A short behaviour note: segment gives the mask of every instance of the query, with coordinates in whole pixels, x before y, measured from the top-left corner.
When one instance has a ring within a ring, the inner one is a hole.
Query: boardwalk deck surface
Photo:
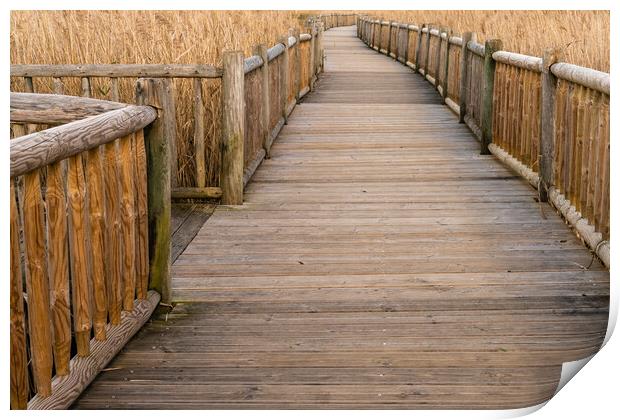
[[[479,143],[441,102],[431,86],[408,68],[365,47],[351,26],[325,32],[326,66],[316,89],[295,109],[272,149],[272,158],[263,162],[247,188],[243,207],[219,207],[173,265],[175,310],[146,326],[76,402],[75,408],[514,408],[539,404],[555,392],[563,362],[584,358],[599,349],[606,330],[609,274],[549,206],[536,203],[536,192],[492,156],[479,156]]]

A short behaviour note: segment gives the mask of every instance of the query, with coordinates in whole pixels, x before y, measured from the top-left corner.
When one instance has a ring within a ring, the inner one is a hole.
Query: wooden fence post
[[[194,142],[196,173],[196,186],[203,189],[206,185],[205,143],[204,116],[204,107],[202,99],[202,78],[193,78],[193,91],[194,99],[193,103],[194,129],[194,134],[193,138]]]
[[[485,51],[483,75],[483,90],[481,116],[481,130],[482,134],[481,145],[481,154],[490,154],[488,146],[493,140],[492,136],[493,120],[493,93],[495,69],[495,61],[492,56],[494,52],[501,50],[502,46],[502,41],[498,39],[493,39],[485,42]]]
[[[318,22],[317,27],[317,33],[315,57],[316,65],[316,71],[317,75],[323,71],[323,44],[322,40],[323,34],[323,24]]]
[[[270,132],[269,128],[270,114],[270,102],[269,79],[269,68],[267,48],[264,44],[260,44],[255,47],[253,53],[261,57],[263,64],[260,70],[261,74],[261,121],[263,141],[263,147],[268,157],[269,153],[269,140]],[[284,107],[286,107],[286,99],[283,102]],[[286,98],[286,90],[286,88],[284,92]]]
[[[462,42],[460,60],[460,70],[459,103],[459,123],[464,123],[464,119],[467,111],[467,101],[469,93],[468,84],[468,72],[469,68],[468,64],[468,60],[470,52],[467,45],[469,41],[476,41],[476,34],[471,32],[465,32],[462,37]]]
[[[447,96],[448,85],[449,69],[450,63],[449,65],[450,49],[450,39],[452,32],[449,28],[446,31],[446,40],[445,61],[445,65],[443,70],[443,74],[441,79],[442,81],[442,97],[445,99]]]
[[[294,85],[295,97],[296,101],[299,101],[300,97],[299,97],[301,81],[301,55],[300,51],[301,47],[300,32],[298,28],[294,28],[292,34],[296,39],[296,46],[294,52],[294,56],[288,58],[294,60],[295,64],[294,69],[295,67],[296,71],[293,77],[295,77],[293,87]]]
[[[244,140],[244,125],[245,121],[243,52],[239,51],[224,51],[223,56],[222,97],[222,150],[220,180],[222,192],[221,202],[225,205],[239,205],[243,203]]]
[[[171,230],[171,165],[170,140],[166,135],[166,122],[165,114],[175,110],[165,107],[167,92],[166,85],[171,83],[169,79],[139,79],[136,86],[136,96],[138,104],[151,106],[157,109],[159,117],[144,129],[144,138],[147,157],[147,179],[149,262],[149,288],[155,290],[160,293],[162,302],[171,303],[171,274],[170,270]]]
[[[426,50],[426,54],[424,66],[424,76],[426,77],[429,73],[428,68],[430,56],[431,36],[431,31],[433,27],[432,25],[428,25],[427,28]]]
[[[390,51],[392,47],[391,42],[392,37],[391,35],[392,29],[392,25],[393,21],[389,19],[388,24],[388,32],[387,41],[386,54],[389,58],[390,54]]]
[[[404,47],[403,64],[407,65],[406,64],[409,60],[409,38],[410,32],[409,25],[410,24],[406,23],[406,27],[402,29],[404,29],[404,37],[405,37],[403,45]]]
[[[279,42],[284,45],[284,50],[282,54],[282,62],[280,65],[279,77],[280,75],[280,99],[283,119],[285,124],[287,123],[288,115],[287,111],[288,105],[288,95],[291,75],[289,73],[289,60],[291,59],[289,49],[289,41],[288,43],[289,36],[284,36],[279,39]],[[266,150],[268,159],[270,147],[269,150]],[[270,136],[269,129],[267,134]]]
[[[538,189],[540,202],[548,202],[548,189],[554,185],[554,162],[555,128],[555,113],[556,89],[557,79],[549,68],[558,60],[558,50],[549,49],[544,52],[542,67],[542,94],[540,139],[539,152],[539,182]]]
[[[420,63],[421,53],[421,44],[423,32],[423,30],[426,26],[426,24],[422,24],[418,29],[418,35],[415,58],[416,62],[415,61],[416,72],[421,74],[421,70],[420,72],[421,67]]]
[[[316,25],[312,24],[309,28],[309,32],[311,37],[310,40],[310,49],[309,54],[310,52],[309,63],[309,90],[312,91],[314,90],[315,74],[315,56],[316,34]]]

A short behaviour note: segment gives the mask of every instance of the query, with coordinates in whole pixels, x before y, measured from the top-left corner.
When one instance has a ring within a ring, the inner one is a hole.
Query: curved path
[[[371,50],[355,37],[354,26],[325,32],[326,66],[317,86],[294,111],[273,147],[271,159],[264,161],[247,188],[243,207],[219,207],[173,266],[175,310],[146,326],[76,402],[76,408],[511,408],[534,405],[549,399],[556,389],[563,362],[584,358],[599,349],[606,331],[609,274],[549,206],[536,203],[536,191],[491,156],[480,156],[477,140],[452,114],[429,84],[406,67]]]

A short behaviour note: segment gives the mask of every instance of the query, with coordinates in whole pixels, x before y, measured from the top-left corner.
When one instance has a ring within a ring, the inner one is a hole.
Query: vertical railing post
[[[424,67],[424,73],[425,77],[429,74],[429,70],[428,70],[430,58],[431,35],[431,31],[433,27],[432,25],[427,25],[427,30],[426,49],[426,53]]]
[[[289,73],[289,61],[291,58],[289,48],[289,35],[280,38],[279,42],[284,45],[284,51],[282,55],[282,61],[279,75],[280,75],[280,97],[282,112],[282,117],[284,120],[285,125],[288,118],[288,94],[290,86],[290,76],[294,77],[296,76]],[[296,43],[295,49],[297,50],[299,47]],[[295,92],[295,101],[298,95]],[[269,156],[269,151],[267,151],[267,155]]]
[[[558,59],[558,51],[551,49],[545,51],[543,56],[542,71],[542,94],[540,138],[539,153],[539,184],[538,189],[540,202],[548,202],[548,190],[554,185],[554,161],[555,139],[555,108],[557,79],[552,73],[550,68]]]
[[[449,68],[450,64],[449,62],[450,52],[450,39],[452,32],[449,28],[446,31],[446,43],[445,56],[443,73],[441,78],[442,82],[442,97],[445,99],[448,95],[448,91],[447,93],[448,87]]]
[[[301,73],[302,69],[301,64],[301,47],[300,32],[298,28],[294,28],[292,33],[296,40],[296,46],[293,57],[288,58],[294,60],[295,65],[294,67],[296,70],[294,77],[294,82],[295,98],[298,102],[300,98],[301,78]]]
[[[222,150],[220,180],[222,192],[221,202],[225,205],[239,205],[243,203],[244,135],[244,122],[245,118],[244,99],[244,84],[243,53],[239,51],[225,51],[223,55],[222,98]]]
[[[426,24],[422,24],[422,25],[418,27],[418,36],[416,50],[415,61],[416,59],[415,66],[416,72],[421,74],[421,70],[420,72],[421,67],[420,63],[421,55],[421,44],[422,40],[423,30],[426,26]]]
[[[310,54],[309,61],[309,90],[312,91],[314,90],[315,72],[315,54],[316,36],[317,32],[316,29],[316,25],[313,23],[309,28],[309,32],[311,36],[310,40],[310,44],[309,53]]]
[[[323,72],[323,59],[324,55],[323,46],[323,37],[324,27],[322,22],[318,24],[317,45],[317,55],[316,59],[318,64],[317,65],[317,73],[319,73]]]
[[[171,272],[170,268],[171,240],[171,153],[170,140],[167,136],[166,113],[174,112],[174,108],[166,107],[167,97],[170,93],[170,79],[139,79],[136,86],[136,98],[138,104],[151,106],[157,109],[158,118],[144,129],[144,137],[147,160],[147,186],[148,220],[149,262],[149,289],[155,290],[160,293],[162,302],[171,303]]]
[[[468,84],[469,78],[468,74],[469,68],[468,61],[469,63],[469,54],[471,54],[468,48],[468,42],[476,40],[476,34],[471,32],[465,32],[462,37],[462,43],[460,59],[460,75],[459,98],[459,123],[464,123],[464,119],[467,112],[467,101],[469,93]]]
[[[409,40],[410,34],[409,23],[404,24],[406,25],[404,29],[404,37],[405,37],[403,45],[404,47],[403,63],[406,65],[409,60]]]
[[[269,147],[270,149],[269,140],[270,132],[269,128],[270,114],[270,101],[269,78],[269,66],[267,48],[264,44],[260,44],[254,47],[253,54],[261,57],[263,64],[260,69],[261,75],[261,124],[263,140],[263,148],[266,152],[266,156],[269,156]],[[284,106],[286,106],[286,101],[284,101]]]
[[[436,63],[434,71],[435,77],[435,85],[437,89],[439,88],[439,84],[440,76],[439,78],[441,67],[441,50],[443,42],[442,35],[443,32],[447,32],[446,28],[442,27],[438,29],[438,46],[436,54]]]
[[[390,52],[392,47],[391,43],[392,35],[391,36],[392,30],[392,25],[393,21],[389,19],[388,24],[388,32],[387,41],[386,54],[389,58],[390,54]]]
[[[483,90],[481,116],[481,130],[482,134],[481,145],[481,154],[491,154],[487,146],[493,142],[492,136],[493,124],[493,95],[495,68],[496,64],[492,56],[494,52],[499,51],[502,47],[502,42],[498,39],[493,39],[485,42],[485,53],[483,75]]]

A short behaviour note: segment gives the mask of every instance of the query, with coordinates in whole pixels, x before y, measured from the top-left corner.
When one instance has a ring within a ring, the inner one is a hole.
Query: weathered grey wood
[[[310,46],[310,56],[308,61],[309,71],[309,89],[311,92],[314,88],[315,78],[316,75],[315,70],[316,70],[315,63],[315,52],[316,34],[317,30],[315,25],[313,25],[308,29],[311,35]]]
[[[426,24],[422,24],[422,25],[418,32],[418,36],[417,43],[415,61],[416,71],[421,74],[421,69],[422,67],[420,62],[421,56],[421,48],[422,36],[424,32],[424,29],[426,29]]]
[[[289,74],[289,60],[297,60],[298,56],[299,44],[296,42],[295,50],[293,54],[290,53],[289,48],[284,48],[279,71],[280,89],[280,97],[279,99],[282,112],[282,119],[285,123],[288,117],[287,109],[289,92],[290,78],[294,77],[295,102],[297,99],[297,86],[299,74],[295,72],[297,74]],[[271,145],[271,138],[265,145],[266,155],[268,158]],[[288,37],[285,36],[280,39],[280,43],[288,42]]]
[[[426,30],[427,28],[426,49],[426,54],[424,62],[424,74],[425,76],[429,75],[428,65],[429,65],[431,50],[430,52],[431,40],[431,33],[433,29],[430,25],[425,28]]]
[[[460,59],[460,79],[459,102],[459,122],[464,124],[467,111],[467,104],[469,91],[467,86],[469,78],[469,74],[468,58],[469,50],[467,46],[470,40],[476,41],[476,34],[471,32],[465,32],[462,37],[462,45]]]
[[[558,59],[558,52],[555,50],[546,50],[544,54],[541,66],[542,74],[541,78],[542,100],[540,122],[539,168],[540,178],[540,185],[538,185],[539,198],[541,202],[548,202],[548,192],[554,183],[554,167],[555,135],[555,122],[556,88],[557,80],[550,68]]]
[[[255,46],[254,53],[259,56],[260,56],[263,62],[263,65],[261,69],[261,90],[262,94],[261,99],[261,123],[263,140],[262,142],[263,148],[268,155],[268,146],[270,130],[269,131],[270,115],[270,100],[269,77],[269,65],[268,54],[266,46],[262,44]],[[288,89],[284,89],[285,94],[288,94]],[[283,45],[282,43],[277,45]]]
[[[272,61],[279,56],[285,52],[286,50],[284,43],[288,41],[289,40],[281,40],[272,47],[267,50],[268,62]],[[291,45],[290,44],[289,49]]]
[[[493,59],[497,62],[503,63],[520,68],[541,73],[542,67],[543,60],[540,58],[511,52],[503,51],[496,51],[493,55]]]
[[[126,104],[115,102],[86,98],[56,94],[40,94],[11,92],[10,97],[10,121],[18,123],[47,124],[53,125],[63,124],[110,111],[124,108]]]
[[[556,63],[551,66],[551,72],[557,77],[595,90],[608,95],[610,94],[610,75],[607,73],[567,63]]]
[[[81,80],[81,96],[83,97],[90,98],[92,95],[90,77],[82,77]]]
[[[262,57],[259,56],[255,54],[255,55],[245,58],[243,62],[243,66],[244,74],[247,74],[259,68],[263,65],[263,61]],[[278,45],[282,45],[280,44],[275,44]]]
[[[34,93],[34,86],[32,77],[28,76],[25,76],[24,79],[25,87],[25,91],[28,93]]]
[[[472,39],[467,44],[469,51],[483,58],[485,57],[485,45],[477,43],[476,40]]]
[[[188,246],[214,211],[216,205],[209,203],[174,203],[172,206],[172,216],[173,226],[171,240],[171,259],[173,263]]]
[[[300,100],[299,99],[299,94],[301,83],[301,66],[300,45],[301,43],[299,29],[295,28],[296,29],[289,30],[289,35],[295,37],[298,41],[294,51],[292,55],[287,51],[286,65],[288,64],[288,60],[293,60],[295,64],[294,67],[296,70],[291,76],[287,70],[286,72],[286,77],[288,81],[288,78],[293,77],[294,81],[293,85],[295,96],[296,101]],[[284,116],[286,122],[288,117],[289,116]]]
[[[198,77],[203,78],[218,78],[222,76],[222,70],[214,66],[197,64],[81,64],[75,65],[71,64],[59,65],[31,64],[13,64],[10,71],[11,76],[36,77],[152,77],[156,78],[161,77],[188,78]]]
[[[166,133],[165,114],[171,110],[163,106],[167,96],[165,79],[138,79],[136,86],[136,96],[138,103],[151,106],[157,109],[157,118],[144,131],[147,159],[147,185],[149,257],[149,288],[158,291],[163,302],[169,303],[171,299],[170,283],[171,279],[170,265],[171,187],[170,145]]]
[[[214,199],[222,197],[222,192],[221,188],[217,187],[177,187],[171,191],[171,199]]]
[[[243,185],[245,186],[249,182],[256,170],[264,159],[266,155],[265,149],[259,149],[256,154],[253,158],[249,163],[243,174]]]
[[[70,372],[67,376],[56,376],[52,383],[52,396],[45,398],[36,396],[29,401],[28,410],[59,409],[67,409],[80,395],[102,370],[149,319],[160,299],[159,293],[149,290],[146,300],[135,300],[134,309],[130,312],[123,311],[121,323],[117,325],[106,324],[106,341],[92,339],[90,343],[91,352],[89,356],[83,357],[75,356],[70,363]]]
[[[38,168],[51,164],[112,141],[118,138],[135,132],[151,123],[157,116],[156,110],[150,107],[130,105],[123,108],[28,135],[14,139],[10,142],[11,164],[11,177],[15,177]]]
[[[244,122],[245,118],[244,95],[243,52],[237,51],[226,51],[223,56],[222,97],[222,151],[220,179],[220,183],[222,190],[222,204],[233,205],[243,204],[243,171],[244,141]]]
[[[299,37],[300,42],[303,42],[310,41],[312,37],[311,35],[307,33],[302,33],[304,34],[300,34]]]
[[[205,187],[206,183],[206,170],[205,153],[206,149],[204,124],[205,114],[203,100],[202,79],[198,78],[193,78],[193,119],[194,131],[193,136],[195,157],[196,173],[196,185],[199,189]]]
[[[449,60],[450,54],[450,44],[449,40],[451,37],[452,30],[447,29],[445,40],[445,58],[444,67],[442,70],[443,72],[441,88],[442,97],[445,99],[448,95],[448,81],[450,64]],[[443,37],[442,40],[443,43]]]
[[[487,146],[493,142],[493,93],[495,70],[495,62],[493,58],[493,53],[501,49],[502,45],[501,40],[493,39],[485,42],[485,56],[483,75],[483,91],[481,113],[481,130],[482,134],[481,145],[481,154],[491,154]]]
[[[163,87],[161,105],[163,108],[163,113],[159,114],[163,121],[165,139],[168,143],[170,157],[169,161],[170,169],[170,182],[171,188],[175,188],[178,183],[178,160],[177,143],[176,104],[173,79],[164,78],[160,80]],[[162,293],[162,300],[164,296]]]
[[[461,46],[463,45],[463,41],[462,37],[454,36],[450,36],[449,39],[449,43],[454,45]]]

